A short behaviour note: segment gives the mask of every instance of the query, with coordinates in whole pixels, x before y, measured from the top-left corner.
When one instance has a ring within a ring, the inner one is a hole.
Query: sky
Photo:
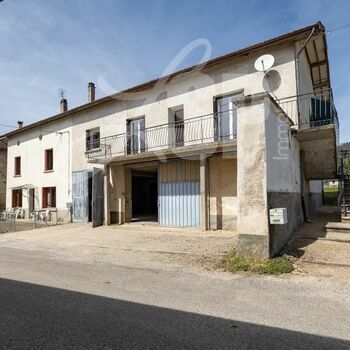
[[[210,51],[205,52],[204,45],[199,45],[178,63],[170,66],[174,70],[198,63],[204,58],[212,58],[314,23],[320,19],[328,31],[350,22],[350,1],[298,0],[261,1],[215,0],[143,0],[3,0],[0,4],[0,125],[0,134],[11,131],[20,119],[26,125],[59,112],[59,88],[64,90],[70,109],[87,102],[87,84],[91,81],[96,83],[98,98],[158,77],[169,71],[169,65],[180,52],[192,43],[209,43]],[[328,33],[328,44],[332,85],[341,128],[341,142],[350,141],[350,121],[347,105],[350,100],[350,28]]]

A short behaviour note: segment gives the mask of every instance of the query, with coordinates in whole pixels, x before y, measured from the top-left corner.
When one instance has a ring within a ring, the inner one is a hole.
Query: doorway
[[[94,168],[93,171],[81,171],[73,172],[72,177],[72,210],[73,222],[78,223],[88,223],[92,222],[94,228],[103,224],[104,214],[104,202],[103,198],[104,194],[103,187],[103,170],[101,169]]]
[[[151,169],[143,170],[132,170],[132,221],[143,221],[158,222],[158,173],[156,167]]]

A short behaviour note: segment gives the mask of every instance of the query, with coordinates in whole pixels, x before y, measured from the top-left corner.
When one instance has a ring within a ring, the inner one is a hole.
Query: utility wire
[[[17,126],[13,126],[4,124],[0,124],[0,127],[5,127],[10,128],[17,129]]]
[[[337,31],[350,28],[350,22],[349,24],[345,24],[334,28],[325,32],[330,33]]]

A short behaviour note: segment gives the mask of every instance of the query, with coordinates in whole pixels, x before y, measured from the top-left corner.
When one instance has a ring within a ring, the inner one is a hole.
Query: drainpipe
[[[68,134],[68,153],[67,157],[68,161],[68,187],[67,192],[69,197],[70,193],[70,175],[71,177],[70,170],[70,152],[71,154],[70,145],[70,130],[62,132],[57,132],[58,135],[62,136],[64,134]]]
[[[300,151],[300,180],[301,198],[301,203],[304,220],[304,222],[307,222],[307,213],[305,201],[304,190],[304,171],[303,162],[304,160],[303,151]]]

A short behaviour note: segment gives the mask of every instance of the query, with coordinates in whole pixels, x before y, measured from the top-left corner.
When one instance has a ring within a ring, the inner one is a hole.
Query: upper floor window
[[[86,131],[86,151],[90,151],[95,149],[100,148],[100,128],[95,128]]]
[[[144,116],[139,118],[127,120],[127,149],[128,153],[138,153],[145,152],[145,120]]]
[[[169,140],[170,144],[174,147],[184,146],[184,110],[183,106],[177,106],[179,107],[170,108],[168,112],[169,116],[169,124],[170,128],[169,131]]]
[[[55,208],[56,206],[56,187],[46,187],[42,188],[42,208]]]
[[[14,176],[20,176],[21,174],[21,157],[15,157],[14,162]]]
[[[228,95],[216,98],[215,101],[214,109],[216,113],[216,123],[215,121],[216,135],[219,140],[229,139],[233,139],[237,134],[237,108],[235,103],[242,97],[242,93],[235,93],[237,94]]]
[[[52,171],[53,169],[53,149],[49,149],[45,150],[45,171]]]

